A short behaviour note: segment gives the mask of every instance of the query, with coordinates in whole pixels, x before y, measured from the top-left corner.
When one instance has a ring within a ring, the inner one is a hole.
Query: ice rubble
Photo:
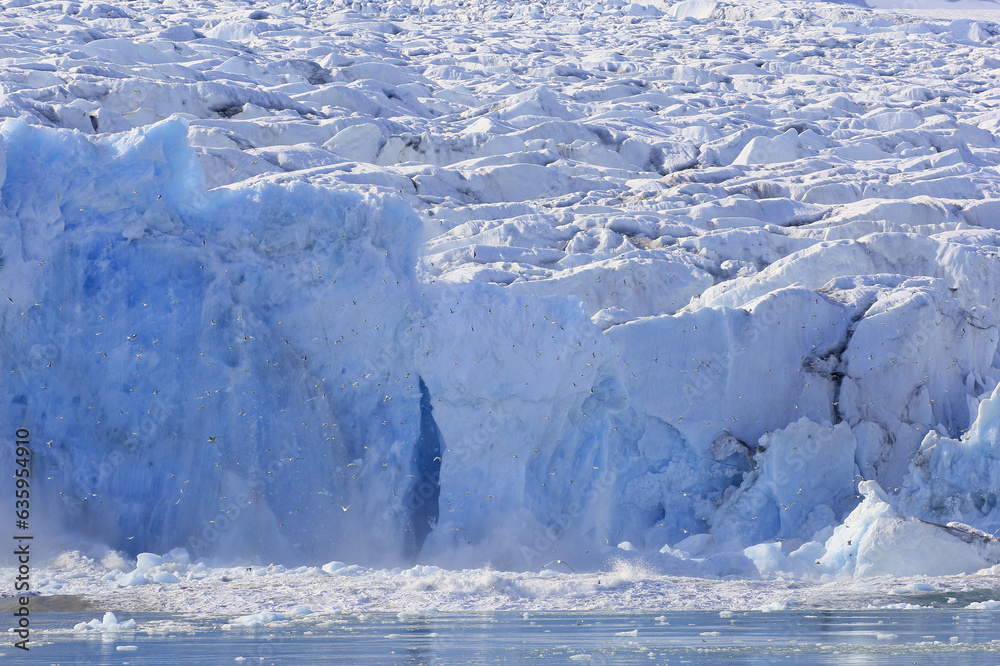
[[[206,18],[194,4],[11,5],[2,20],[32,35],[5,45],[1,243],[3,422],[31,428],[36,444],[39,518],[56,548],[89,539],[139,556],[135,570],[114,579],[117,585],[169,584],[180,578],[153,555],[182,545],[195,557],[389,564],[409,561],[538,569],[557,558],[594,567],[625,542],[667,570],[700,573],[880,574],[972,571],[1000,561],[989,532],[1000,528],[993,452],[998,425],[998,144],[995,134],[996,25],[983,21],[922,22],[840,6],[689,0],[677,3],[260,3],[258,10],[220,1]]]

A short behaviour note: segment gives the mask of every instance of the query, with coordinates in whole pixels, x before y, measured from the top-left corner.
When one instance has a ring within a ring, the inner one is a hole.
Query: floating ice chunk
[[[905,586],[895,588],[890,591],[891,594],[909,594],[923,592],[936,592],[938,589],[935,585],[927,583],[912,583]]]
[[[432,616],[438,613],[438,609],[431,607],[421,608],[404,611],[398,613],[397,618],[403,621],[409,621]]]
[[[243,629],[258,629],[272,623],[287,621],[290,619],[287,615],[281,613],[270,611],[262,611],[257,613],[238,617],[234,619],[229,623],[222,625],[222,629],[226,630]]]
[[[979,602],[972,602],[966,607],[967,609],[988,610],[1000,610],[1000,600],[986,600]]]
[[[124,622],[119,622],[114,612],[106,612],[102,620],[94,619],[88,622],[83,622],[79,623],[74,626],[74,631],[83,632],[114,632],[135,630],[137,625],[134,619],[130,619]]]

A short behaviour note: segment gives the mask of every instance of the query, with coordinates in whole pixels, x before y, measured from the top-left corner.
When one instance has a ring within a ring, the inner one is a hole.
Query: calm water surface
[[[223,630],[226,619],[150,613],[118,613],[118,620],[136,619],[137,631],[87,636],[69,631],[76,623],[102,617],[100,613],[37,613],[32,616],[32,650],[27,653],[13,648],[9,637],[0,649],[2,663],[72,664],[501,664],[708,664],[828,663],[833,664],[1000,664],[1000,612],[929,610],[788,612],[671,612],[627,615],[550,613],[428,614],[421,616],[382,614],[307,616],[257,629]]]

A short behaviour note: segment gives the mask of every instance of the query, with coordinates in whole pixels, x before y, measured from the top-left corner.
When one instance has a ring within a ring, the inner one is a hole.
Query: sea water
[[[406,664],[507,664],[552,663],[562,664],[771,663],[997,663],[1000,659],[1000,612],[934,609],[869,611],[671,612],[638,614],[548,613],[441,613],[325,615],[269,624],[257,629],[223,628],[227,619],[156,613],[119,614],[137,621],[138,630],[85,635],[72,631],[75,624],[93,619],[94,613],[37,613],[33,618],[32,649],[27,653],[5,644],[0,660],[43,664]]]

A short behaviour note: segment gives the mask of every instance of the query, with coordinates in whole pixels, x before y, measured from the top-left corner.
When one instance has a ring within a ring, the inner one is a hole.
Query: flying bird
[[[557,559],[550,562],[544,565],[543,568],[546,568],[553,564],[560,564],[565,566],[575,573],[575,571],[568,563],[561,559]]]

